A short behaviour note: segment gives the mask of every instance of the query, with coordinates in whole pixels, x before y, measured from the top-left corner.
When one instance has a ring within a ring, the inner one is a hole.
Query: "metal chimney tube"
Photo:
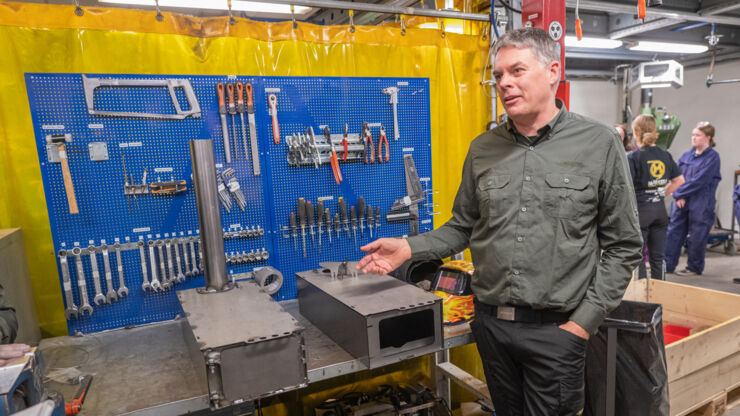
[[[196,198],[204,266],[205,284],[205,291],[222,291],[230,289],[226,271],[225,252],[220,210],[217,191],[216,171],[213,146],[212,140],[190,140],[190,146],[194,189],[196,194]]]

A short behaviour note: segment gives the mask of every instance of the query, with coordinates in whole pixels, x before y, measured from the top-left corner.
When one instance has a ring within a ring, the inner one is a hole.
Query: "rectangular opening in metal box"
[[[434,309],[425,309],[423,310],[381,320],[379,324],[379,333],[380,347],[381,351],[388,349],[398,349],[412,343],[414,348],[434,343],[435,333]]]

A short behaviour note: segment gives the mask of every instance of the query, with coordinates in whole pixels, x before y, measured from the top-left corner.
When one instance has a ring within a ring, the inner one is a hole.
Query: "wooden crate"
[[[706,289],[658,280],[632,280],[625,295],[624,299],[663,304],[663,323],[685,326],[692,328],[690,336],[666,346],[666,350],[671,416],[680,416],[687,415],[698,409],[726,400],[727,394],[736,390],[740,384],[740,295]]]

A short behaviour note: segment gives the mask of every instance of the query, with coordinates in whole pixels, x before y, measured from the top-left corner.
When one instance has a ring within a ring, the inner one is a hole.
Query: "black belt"
[[[476,314],[481,313],[489,315],[501,320],[531,323],[556,323],[561,324],[570,320],[571,312],[560,312],[549,310],[535,310],[529,307],[519,306],[494,306],[475,301],[475,308]]]

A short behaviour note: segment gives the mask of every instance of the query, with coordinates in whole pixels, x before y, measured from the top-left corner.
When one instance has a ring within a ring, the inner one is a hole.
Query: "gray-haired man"
[[[494,73],[497,91],[510,121],[477,137],[470,145],[450,221],[435,230],[406,240],[380,239],[362,248],[368,253],[357,266],[370,273],[388,273],[407,259],[444,258],[469,246],[475,268],[473,287],[476,297],[476,318],[470,325],[479,350],[497,415],[575,415],[583,411],[585,350],[589,334],[594,333],[607,314],[617,306],[640,259],[642,243],[632,183],[621,141],[613,128],[569,112],[554,96],[561,76],[557,45],[542,29],[526,28],[507,32],[496,42]]]

